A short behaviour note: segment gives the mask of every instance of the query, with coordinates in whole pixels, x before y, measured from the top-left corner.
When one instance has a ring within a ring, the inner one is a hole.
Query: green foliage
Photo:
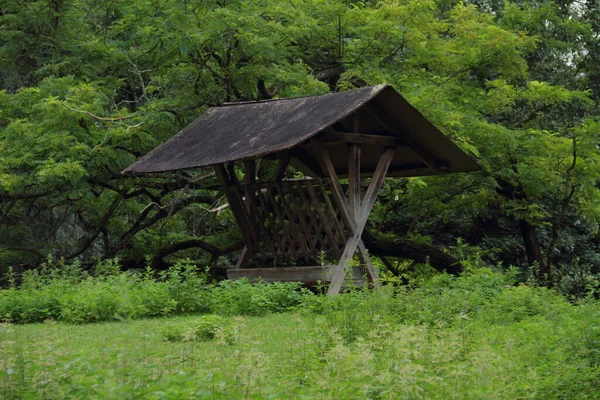
[[[456,277],[438,276],[413,287],[395,288],[389,284],[379,292],[353,291],[334,297],[304,295],[303,302],[288,312],[253,316],[196,315],[77,325],[48,321],[43,324],[0,324],[0,351],[3,367],[0,371],[0,393],[9,398],[124,398],[137,396],[147,398],[311,398],[334,399],[373,398],[387,399],[408,398],[505,398],[597,398],[600,382],[598,371],[600,360],[600,307],[592,296],[577,302],[569,302],[554,290],[534,285],[514,284],[516,271],[507,275],[482,268]],[[75,288],[92,277],[73,275],[80,269],[72,268],[70,285]],[[111,263],[102,267],[104,278],[121,276]],[[242,282],[230,290],[240,291],[239,298],[249,298],[247,283]],[[35,285],[36,279],[29,279],[28,285]]]
[[[36,267],[49,255],[86,264],[117,257],[138,269],[151,254],[154,268],[173,255],[194,258],[199,264],[224,267],[232,263],[221,250],[240,240],[230,211],[221,209],[223,199],[214,188],[218,182],[204,170],[147,177],[125,177],[119,172],[193,120],[209,107],[227,102],[321,94],[371,84],[390,83],[464,151],[478,158],[483,169],[481,173],[389,180],[368,227],[394,236],[430,238],[430,244],[451,250],[458,237],[481,251],[482,265],[518,266],[524,274],[536,264],[538,280],[580,297],[584,278],[573,280],[583,270],[589,279],[600,273],[599,238],[600,209],[598,131],[600,127],[599,13],[597,2],[559,1],[474,1],[435,0],[371,1],[311,0],[285,3],[279,0],[178,2],[69,0],[31,1],[4,0],[0,12],[0,275],[7,273],[9,266]],[[201,290],[193,283],[191,287],[172,287],[177,312],[207,311]],[[195,289],[198,302],[189,295]]]
[[[260,283],[253,285],[246,281],[223,282],[216,285],[208,282],[205,275],[198,272],[196,266],[188,262],[178,264],[155,277],[152,271],[148,270],[142,274],[121,271],[118,263],[114,260],[107,260],[97,265],[92,274],[82,270],[78,264],[55,265],[47,264],[40,270],[27,271],[24,275],[22,286],[0,291],[0,320],[17,323],[27,323],[54,320],[77,324],[93,322],[212,312],[224,315],[264,315],[268,313],[288,311],[298,305],[310,292],[295,283]]]
[[[216,315],[205,315],[192,320],[187,320],[184,322],[165,325],[161,330],[161,334],[165,341],[175,342],[184,341],[205,341],[212,340],[217,338],[222,340],[227,343],[231,344],[235,337],[233,329],[228,320],[223,317]]]
[[[213,290],[213,310],[217,313],[223,315],[245,315],[258,316],[270,313],[284,312],[292,309],[303,301],[305,297],[310,296],[310,292],[306,289],[301,288],[301,284],[293,282],[286,283],[280,282],[269,283],[259,282],[255,284],[250,284],[247,280],[241,279],[233,281],[222,281],[217,284]]]

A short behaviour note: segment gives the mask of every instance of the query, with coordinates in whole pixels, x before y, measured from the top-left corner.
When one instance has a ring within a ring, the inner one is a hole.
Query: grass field
[[[333,299],[307,295],[305,302],[290,311],[259,316],[218,316],[215,320],[199,315],[137,320],[124,319],[119,321],[77,325],[51,321],[33,324],[0,324],[0,398],[80,398],[145,398],[290,399],[518,399],[522,398],[569,399],[600,398],[600,309],[594,299],[573,305],[552,291],[537,287],[505,285],[502,275],[485,273],[459,279],[441,278],[431,284],[411,291],[349,294]],[[207,320],[216,326],[213,338],[188,335],[186,329]],[[184,335],[171,335],[177,330]]]

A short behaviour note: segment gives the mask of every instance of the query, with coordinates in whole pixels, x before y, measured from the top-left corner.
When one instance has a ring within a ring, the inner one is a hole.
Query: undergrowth
[[[207,275],[190,262],[181,262],[166,271],[157,274],[149,269],[141,273],[121,271],[117,260],[109,260],[98,264],[92,271],[84,271],[78,263],[62,265],[45,264],[38,270],[27,271],[23,274],[21,286],[17,286],[12,278],[9,289],[0,291],[0,321],[16,323],[28,323],[52,320],[73,323],[80,323],[204,313],[211,313],[223,315],[250,315],[257,316],[272,312],[283,312],[297,306],[309,292],[296,283],[251,284],[246,280],[233,281],[209,282]]]
[[[318,296],[293,284],[251,284],[246,281],[212,283],[190,263],[183,263],[161,274],[120,272],[116,262],[108,262],[87,273],[74,264],[63,268],[49,267],[25,276],[21,285],[0,292],[0,309],[5,322],[0,324],[0,393],[6,398],[321,398],[333,399],[496,398],[571,399],[600,398],[600,307],[592,294],[578,301],[570,301],[553,290],[531,284],[518,283],[515,274],[478,268],[459,276],[437,275],[413,287],[386,285],[379,291],[353,290],[336,297]],[[122,322],[82,324],[116,319]],[[43,324],[14,324],[43,320]]]

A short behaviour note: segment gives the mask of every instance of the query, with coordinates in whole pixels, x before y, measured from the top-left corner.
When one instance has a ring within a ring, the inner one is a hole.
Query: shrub
[[[299,305],[310,292],[296,283],[278,283],[270,284],[262,282],[253,285],[246,281],[225,281],[215,285],[208,282],[207,274],[188,261],[179,263],[156,276],[150,268],[141,274],[121,271],[117,260],[107,260],[96,265],[90,273],[84,271],[78,263],[54,265],[48,262],[39,269],[24,273],[22,285],[18,288],[13,284],[8,290],[0,290],[0,321],[20,323],[41,322],[50,319],[73,323],[85,323],[127,318],[131,319],[195,313],[215,313],[223,315],[263,315],[270,312],[282,312],[290,310]]]
[[[300,283],[289,283],[278,282],[272,283],[260,282],[252,284],[246,279],[231,281],[221,281],[213,290],[213,309],[215,313],[223,315],[242,315],[257,316],[264,315],[270,312],[284,312],[292,309],[302,303],[304,297],[313,294],[306,289],[302,289]]]
[[[179,262],[169,269],[161,274],[160,278],[167,283],[169,290],[169,294],[175,305],[174,311],[179,314],[190,313],[210,312],[211,307],[210,290],[212,285],[208,285],[207,271],[199,271],[198,267],[188,260]],[[151,270],[147,270],[147,275],[151,275]]]

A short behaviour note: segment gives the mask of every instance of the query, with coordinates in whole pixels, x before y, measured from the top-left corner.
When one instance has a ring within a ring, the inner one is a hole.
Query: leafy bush
[[[278,282],[272,283],[260,282],[252,284],[246,279],[231,281],[221,281],[213,290],[213,309],[216,313],[224,315],[243,315],[258,316],[273,312],[274,313],[287,311],[302,303],[303,299],[312,294],[308,290],[302,289],[300,283],[288,283]]]
[[[213,284],[208,282],[207,275],[190,262],[179,263],[156,276],[150,269],[142,273],[122,272],[117,260],[109,260],[98,264],[91,272],[84,271],[78,263],[64,265],[47,263],[37,270],[24,273],[22,285],[18,288],[13,283],[9,289],[0,291],[0,320],[18,323],[41,322],[47,320],[55,320],[73,323],[81,323],[187,314],[194,313],[214,313],[224,315],[263,315],[270,312],[282,312],[290,310],[302,302],[303,298],[312,294],[295,283],[263,283],[251,284],[247,280],[229,281]]]
[[[165,281],[169,291],[169,295],[173,302],[174,306],[174,311],[179,314],[188,313],[210,312],[211,308],[211,296],[210,291],[213,285],[209,285],[206,271],[199,271],[197,266],[188,261],[178,263],[160,275],[161,281]],[[151,279],[151,270],[147,270],[147,280],[156,284],[156,281]]]

